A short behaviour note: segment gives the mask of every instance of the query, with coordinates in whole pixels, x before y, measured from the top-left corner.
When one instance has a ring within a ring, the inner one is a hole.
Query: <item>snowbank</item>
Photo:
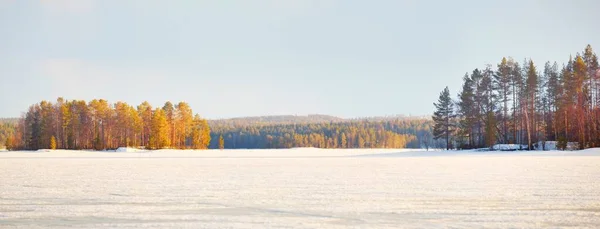
[[[117,152],[137,152],[144,151],[146,150],[141,150],[136,148],[124,147],[119,147],[119,148],[114,151]]]
[[[492,147],[493,150],[506,151],[511,151],[518,150],[527,149],[527,145],[511,144],[497,144]]]
[[[544,142],[540,141],[534,145],[536,150],[558,150],[557,145],[558,144],[557,141],[548,141]],[[568,141],[566,150],[577,150],[579,149],[578,144],[577,142],[569,142]]]
[[[533,149],[539,151],[544,151],[542,150],[551,151],[559,150],[557,147],[557,141],[540,141],[538,142],[533,144]],[[523,145],[515,144],[497,144],[492,147],[493,150],[500,151],[506,151],[525,150],[528,148],[527,144],[521,144]],[[574,142],[569,142],[567,145],[567,149],[565,149],[569,151],[574,150],[578,150],[578,143]],[[486,151],[485,147],[484,148],[479,150],[483,151]]]

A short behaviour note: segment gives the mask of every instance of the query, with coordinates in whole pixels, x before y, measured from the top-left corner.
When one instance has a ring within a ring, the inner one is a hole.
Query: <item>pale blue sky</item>
[[[563,62],[589,44],[600,50],[600,2],[595,0],[565,1],[561,0],[447,1],[418,1],[286,0],[194,1],[50,0],[34,1],[0,0],[0,117],[17,117],[30,105],[44,99],[53,101],[60,96],[70,99],[104,98],[112,102],[123,101],[136,105],[146,100],[158,107],[166,101],[187,101],[195,111],[208,118],[288,114],[327,114],[345,117],[357,117],[402,114],[422,115],[431,113],[439,91],[448,84],[453,95],[457,93],[465,72],[499,62],[503,56],[511,56],[518,60],[531,57],[541,69],[546,60]]]

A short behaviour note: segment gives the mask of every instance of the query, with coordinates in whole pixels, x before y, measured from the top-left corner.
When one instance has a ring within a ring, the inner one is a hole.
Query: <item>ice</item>
[[[54,150],[47,152],[0,152],[0,228],[296,228],[519,228],[558,227],[599,228],[600,222],[600,148],[577,151],[420,151],[385,149],[343,150],[298,149],[278,150],[210,150],[206,151],[170,150],[127,152],[105,152]]]

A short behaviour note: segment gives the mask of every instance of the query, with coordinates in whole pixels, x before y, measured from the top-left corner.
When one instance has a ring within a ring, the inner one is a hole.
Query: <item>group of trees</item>
[[[192,111],[187,104],[182,102],[174,105],[167,101],[163,107],[154,109],[147,101],[134,108],[122,102],[111,104],[104,100],[95,100],[88,102],[75,100],[69,101],[60,98],[54,103],[44,101],[31,106],[21,119],[10,119],[10,122],[0,122],[0,138],[7,148],[15,150],[22,149],[31,150],[47,148],[52,149],[114,149],[120,147],[144,147],[150,149],[170,148],[219,149],[248,148],[252,149],[267,148],[315,147],[322,148],[418,148],[441,147],[441,141],[435,141],[431,132],[434,124],[430,119],[405,117],[380,117],[349,120],[325,115],[293,116],[274,116],[239,118],[208,121],[192,115]]]
[[[490,147],[495,144],[515,144],[524,145],[529,149],[533,148],[534,144],[541,143],[538,147],[543,148],[546,141],[558,141],[558,148],[565,148],[568,142],[576,142],[580,149],[600,146],[600,70],[597,56],[589,44],[582,53],[578,53],[561,66],[557,63],[546,62],[541,73],[532,59],[527,59],[521,64],[510,58],[503,58],[495,68],[488,64],[483,70],[477,69],[464,75],[462,88],[456,102],[452,100],[447,86],[440,95],[433,118],[435,122],[434,134],[436,138],[447,139],[447,148],[469,148]]]
[[[357,119],[345,119],[323,115],[293,116],[273,116],[238,118],[206,121],[197,115],[193,116],[192,111],[187,103],[181,102],[175,105],[169,102],[158,108],[153,108],[147,101],[135,107],[122,102],[110,104],[105,100],[93,100],[89,102],[78,100],[69,101],[60,98],[54,103],[45,101],[32,105],[22,118],[0,120],[0,139],[10,150],[63,149],[114,149],[120,147],[143,147],[149,149],[174,148],[184,149],[189,148],[198,149],[281,148],[304,147],[331,148],[431,148],[443,146],[442,141],[435,141],[432,134],[433,122],[429,119],[418,117],[380,117]]]
[[[114,149],[120,147],[138,147],[142,146],[150,149],[171,148],[181,148],[206,149],[210,141],[210,129],[206,120],[197,115],[193,115],[192,111],[188,104],[182,101],[175,105],[167,101],[162,108],[153,108],[148,102],[144,102],[135,108],[121,101],[111,105],[105,100],[93,100],[88,103],[81,100],[65,100],[59,97],[55,103],[46,101],[30,106],[25,115],[18,121],[12,134],[5,141],[8,149],[24,149],[31,150],[48,148],[71,149]]]
[[[323,122],[319,121],[295,124],[283,123],[256,124],[253,119],[247,122],[237,119],[233,121],[214,121],[210,123],[212,130],[212,139],[216,139],[211,143],[210,148],[217,148],[219,143],[215,140],[222,136],[225,140],[224,148],[250,148],[254,149],[265,148],[282,148],[305,147],[328,148],[406,148],[435,147],[436,142],[434,142],[431,133],[432,121],[423,119],[407,120],[394,119],[377,121],[363,120],[345,120],[341,119],[335,122]]]

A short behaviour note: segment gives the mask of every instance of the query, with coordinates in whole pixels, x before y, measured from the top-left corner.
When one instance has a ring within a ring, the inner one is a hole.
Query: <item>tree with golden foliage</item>
[[[196,114],[193,119],[192,124],[193,122],[191,129],[191,136],[192,148],[195,149],[207,149],[210,143],[211,139],[210,132],[210,128],[206,120],[201,118],[198,114]]]
[[[148,148],[151,149],[160,149],[165,148],[170,146],[169,130],[168,125],[167,119],[164,110],[156,108],[153,115],[152,121],[152,125]]]
[[[187,148],[186,140],[192,135],[191,133],[193,126],[193,116],[192,111],[190,107],[187,103],[183,102],[179,102],[175,107],[176,111],[174,123],[175,122],[174,128],[175,126],[175,141],[172,143],[174,147],[182,149]]]
[[[53,150],[55,150],[57,147],[56,139],[53,135],[50,140],[50,146],[49,148]]]

